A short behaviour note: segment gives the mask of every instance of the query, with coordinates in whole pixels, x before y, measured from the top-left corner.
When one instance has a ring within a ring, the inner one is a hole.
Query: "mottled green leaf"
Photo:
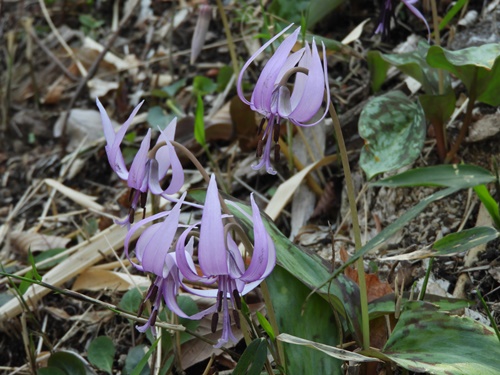
[[[145,346],[140,344],[139,346],[133,347],[129,349],[127,356],[125,360],[125,365],[123,369],[123,374],[128,375],[137,367],[140,362],[144,357],[146,353]],[[150,370],[148,364],[146,364],[139,373],[138,375],[150,375]]]
[[[407,304],[382,352],[384,354],[399,365],[411,371],[441,375],[472,375],[496,375],[500,366],[500,346],[493,330],[469,318],[448,315],[437,310],[433,305],[415,301]]]
[[[314,295],[305,301],[311,291],[289,272],[277,265],[274,270],[266,280],[268,286],[280,333],[286,333],[328,345],[334,346],[339,344],[338,328],[335,322],[335,318],[329,303],[318,295]],[[284,345],[285,361],[287,366],[286,373],[290,375],[317,374],[342,374],[341,367],[342,362],[316,350],[308,350],[296,345]]]
[[[463,164],[455,164],[451,165],[441,165],[429,167],[418,168],[407,171],[400,174],[377,181],[371,183],[372,186],[401,187],[426,186],[465,188],[473,187],[478,185],[485,184],[495,181],[495,176],[485,169],[479,166]]]
[[[305,346],[322,352],[330,356],[338,359],[344,361],[364,362],[368,362],[379,361],[377,358],[368,357],[352,352],[335,347],[312,341],[284,333],[283,333],[278,336],[278,340],[288,343],[300,346]]]
[[[477,246],[491,241],[499,237],[499,233],[495,228],[489,227],[476,227],[474,228],[468,229],[455,233],[451,233],[437,241],[433,244],[432,249],[436,251],[440,255],[450,255],[469,250]]]
[[[420,42],[418,46],[417,50],[411,52],[398,54],[383,54],[378,51],[372,51],[368,52],[367,57],[368,65],[370,70],[372,82],[372,91],[377,92],[385,80],[389,66],[391,65],[396,67],[401,71],[421,83],[424,91],[428,94],[439,94],[439,76],[438,69],[433,68],[427,63],[426,58],[429,49],[429,45],[425,42]],[[443,84],[446,92],[450,86],[450,82],[449,75],[443,75],[444,80]]]
[[[425,140],[426,130],[425,116],[422,108],[418,102],[413,102],[400,91],[393,91],[384,95],[374,98],[367,103],[360,115],[358,126],[360,136],[365,140],[365,146],[361,149],[360,165],[369,179],[380,173],[400,168],[412,162],[419,156]]]
[[[447,70],[459,78],[465,85],[469,91],[469,96],[474,88],[476,100],[494,106],[500,105],[500,97],[498,89],[500,86],[500,43],[493,43],[464,49],[456,51],[449,51],[439,46],[431,46],[427,55],[427,61],[430,66]]]
[[[233,371],[232,375],[256,375],[260,374],[264,366],[265,362],[267,358],[267,344],[264,338],[257,338],[249,344],[243,353],[237,364],[237,365]]]
[[[115,347],[111,338],[106,336],[99,336],[90,343],[87,356],[89,362],[101,370],[111,374],[114,359],[115,351]]]
[[[201,96],[214,93],[217,89],[217,84],[211,79],[207,77],[203,76],[196,76],[193,81],[193,91],[197,96]]]
[[[148,109],[147,120],[149,125],[154,129],[159,129],[164,130],[168,124],[172,121],[175,116],[170,114],[166,114],[160,106],[155,106]]]

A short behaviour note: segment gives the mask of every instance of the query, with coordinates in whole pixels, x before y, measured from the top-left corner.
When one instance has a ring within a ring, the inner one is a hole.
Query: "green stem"
[[[432,256],[429,260],[428,268],[427,269],[423,284],[422,283],[422,288],[419,295],[418,300],[423,301],[425,296],[428,283],[428,282],[432,268],[433,263],[435,258],[433,257]]]
[[[487,314],[491,324],[494,330],[499,341],[500,341],[500,332],[497,325],[495,320],[492,315],[486,303],[479,290],[478,288],[476,291],[484,308]]]
[[[361,236],[361,232],[359,224],[354,186],[349,164],[348,156],[339,120],[333,104],[329,103],[329,112],[333,122],[335,134],[342,163],[344,172],[348,199],[350,208],[353,228],[353,232],[356,252],[362,247]],[[365,277],[363,257],[360,257],[357,261],[358,280],[359,282],[362,328],[363,340],[362,345],[365,350],[370,347],[370,333],[368,309],[368,303],[366,282]]]
[[[238,77],[239,71],[239,66],[234,42],[232,36],[227,18],[221,0],[216,0],[217,6],[223,25],[227,40],[230,55],[233,67],[234,74]]]

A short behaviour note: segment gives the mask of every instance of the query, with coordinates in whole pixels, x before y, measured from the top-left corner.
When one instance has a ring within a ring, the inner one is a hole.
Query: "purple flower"
[[[162,195],[173,194],[179,191],[184,182],[184,175],[182,166],[171,142],[174,138],[176,127],[176,119],[172,120],[164,131],[160,131],[160,135],[154,148],[150,151],[151,135],[151,129],[149,129],[141,144],[139,149],[129,169],[126,167],[120,147],[127,130],[134,117],[142,106],[143,102],[136,106],[127,120],[116,133],[106,112],[100,101],[95,99],[100,112],[105,136],[107,144],[105,148],[110,165],[121,179],[126,181],[131,190],[131,207],[129,215],[129,222],[133,223],[134,213],[138,206],[145,207],[148,191],[156,195]],[[160,182],[166,175],[170,168],[172,172],[172,178],[168,187],[164,189],[160,186]]]
[[[385,38],[387,37],[390,30],[390,24],[391,18],[394,18],[394,11],[396,0],[384,0],[384,6],[379,19],[379,23],[374,33],[377,34],[381,34]],[[406,6],[415,16],[423,21],[426,26],[428,31],[428,35],[430,35],[430,28],[425,18],[422,14],[413,4],[417,3],[417,0],[401,0]]]
[[[305,47],[296,52],[291,53],[300,32],[300,28],[298,28],[282,42],[265,66],[258,79],[249,102],[245,97],[242,88],[242,81],[245,71],[256,58],[272,43],[293,25],[290,25],[266,43],[245,63],[238,78],[237,87],[238,94],[241,100],[263,116],[267,121],[267,125],[257,150],[257,157],[262,156],[262,160],[252,168],[259,169],[265,166],[268,173],[272,174],[276,173],[271,165],[270,156],[273,139],[275,143],[275,159],[279,159],[279,147],[280,123],[282,119],[286,119],[299,126],[313,126],[322,121],[327,112],[327,105],[321,118],[315,122],[308,123],[321,107],[326,89],[327,103],[330,97],[328,86],[326,55],[325,46],[323,44],[323,64],[315,42],[310,47],[307,42]],[[296,73],[294,88],[291,94],[287,84],[289,78]],[[262,130],[263,121],[258,132]]]
[[[230,233],[233,224],[224,227],[216,181],[213,174],[208,188],[201,221],[198,249],[198,262],[203,275],[198,275],[193,259],[194,243],[192,236],[186,244],[187,237],[196,224],[191,226],[184,231],[178,239],[175,252],[178,266],[183,277],[189,281],[201,283],[208,285],[217,284],[217,289],[206,290],[194,289],[181,282],[182,287],[190,293],[205,297],[216,298],[216,303],[207,309],[188,318],[193,319],[200,319],[208,314],[212,314],[212,331],[215,333],[219,318],[222,313],[222,336],[215,347],[220,347],[230,341],[237,342],[231,330],[231,324],[230,307],[233,311],[233,322],[239,327],[239,315],[238,311],[241,307],[241,296],[249,292],[261,283],[272,271],[276,262],[276,255],[274,245],[264,226],[258,207],[251,195],[252,216],[254,227],[254,246],[252,259],[249,267],[245,270],[245,263],[236,243]],[[175,297],[166,301],[168,307],[173,311],[179,311]]]
[[[176,261],[175,253],[169,251],[173,243],[178,226],[181,206],[183,204],[186,192],[170,211],[164,212],[151,216],[136,223],[128,232],[124,242],[124,247],[126,256],[134,267],[143,272],[153,273],[156,277],[147,294],[145,300],[141,305],[138,315],[141,316],[145,301],[150,300],[152,305],[152,310],[148,321],[145,325],[137,327],[139,331],[144,332],[150,327],[155,335],[154,324],[161,306],[162,296],[165,301],[175,300],[177,294],[180,286],[180,281],[182,277],[177,266]],[[166,216],[165,221],[154,224],[144,230],[137,242],[135,250],[136,257],[139,263],[135,263],[130,257],[129,248],[131,239],[135,232],[144,225]],[[177,315],[186,316],[175,303],[171,308]]]

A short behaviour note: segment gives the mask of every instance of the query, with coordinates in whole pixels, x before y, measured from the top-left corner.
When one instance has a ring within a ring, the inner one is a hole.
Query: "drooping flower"
[[[298,28],[284,40],[262,70],[254,89],[250,101],[246,99],[243,93],[242,84],[244,73],[253,61],[272,43],[293,25],[290,25],[262,46],[244,65],[239,76],[237,84],[237,91],[240,98],[243,102],[249,105],[251,109],[261,114],[264,118],[259,130],[261,132],[263,123],[267,118],[267,125],[257,149],[257,156],[262,158],[260,162],[252,168],[259,169],[265,166],[268,173],[272,174],[276,173],[271,165],[270,156],[273,139],[275,143],[275,159],[279,159],[279,148],[280,124],[281,120],[286,119],[299,126],[313,126],[319,123],[325,116],[327,112],[327,105],[320,119],[312,123],[308,123],[321,107],[326,89],[326,100],[328,104],[330,96],[328,86],[326,55],[325,47],[323,43],[323,61],[321,61],[316,44],[312,41],[311,48],[307,42],[305,47],[295,52],[291,52],[297,40],[301,28]],[[291,94],[287,84],[290,77],[296,75],[293,90]]]
[[[148,191],[156,195],[167,195],[177,193],[184,183],[184,175],[182,166],[171,142],[174,138],[176,127],[176,117],[170,123],[164,131],[160,131],[160,135],[154,147],[150,151],[151,137],[151,129],[149,129],[141,144],[139,149],[129,169],[126,167],[120,147],[127,130],[143,103],[136,106],[127,120],[116,133],[106,112],[100,101],[95,99],[100,112],[105,136],[107,144],[105,148],[110,166],[122,180],[126,181],[131,190],[131,206],[129,214],[129,222],[133,223],[134,213],[138,206],[145,208]],[[160,186],[160,182],[166,175],[169,169],[173,170],[170,183],[165,190]]]
[[[381,34],[385,39],[388,35],[390,30],[390,23],[394,16],[394,12],[396,5],[396,0],[384,0],[384,5],[379,18],[379,23],[374,33],[377,34]],[[401,0],[412,13],[418,18],[423,21],[426,26],[428,31],[428,35],[430,35],[430,29],[429,25],[427,21],[423,15],[414,5],[419,0]]]
[[[179,220],[181,205],[183,204],[186,192],[170,211],[163,212],[153,215],[134,224],[128,232],[124,242],[125,254],[135,268],[143,272],[151,273],[156,276],[155,280],[149,289],[144,301],[141,305],[138,315],[141,316],[145,301],[151,301],[152,309],[149,319],[145,325],[137,327],[139,331],[144,332],[151,327],[155,333],[154,327],[153,327],[160,309],[162,300],[169,301],[176,298],[182,277],[177,266],[175,254],[171,248],[179,225]],[[150,226],[140,235],[135,248],[135,254],[139,263],[134,262],[130,255],[130,242],[135,232],[143,226],[151,222],[166,216],[165,220]],[[174,304],[170,310],[181,316],[187,316]]]
[[[190,293],[201,296],[215,298],[215,304],[207,309],[189,317],[191,319],[199,319],[212,313],[212,331],[215,332],[219,318],[222,313],[222,335],[215,347],[220,347],[230,341],[237,342],[231,330],[231,320],[239,327],[239,315],[238,311],[241,307],[241,296],[249,292],[257,286],[268,276],[275,266],[276,258],[275,247],[269,235],[266,231],[257,205],[251,195],[252,214],[254,229],[254,244],[252,260],[249,267],[245,270],[245,263],[236,243],[229,232],[229,227],[224,227],[216,181],[213,174],[208,187],[200,227],[198,250],[198,262],[202,273],[200,277],[195,267],[193,258],[194,244],[193,236],[185,243],[195,224],[185,230],[178,239],[175,252],[178,266],[183,277],[187,280],[208,285],[217,284],[217,289],[205,290],[192,288],[181,281],[182,287]],[[167,301],[167,306],[174,311],[179,310],[175,297]],[[230,312],[231,307],[233,311],[232,320]]]

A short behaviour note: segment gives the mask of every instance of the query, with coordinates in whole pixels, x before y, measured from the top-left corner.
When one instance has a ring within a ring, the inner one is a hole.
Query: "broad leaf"
[[[314,295],[307,299],[310,290],[281,266],[276,266],[274,270],[266,280],[268,286],[280,333],[286,333],[328,345],[334,346],[339,344],[338,328],[335,323],[336,321],[329,303],[318,295]],[[286,371],[287,375],[318,374],[342,374],[341,367],[342,362],[317,351],[310,350],[306,351],[298,345],[284,345]],[[356,301],[345,301],[351,303]]]
[[[125,365],[123,369],[123,375],[127,375],[131,374],[133,370],[137,367],[146,354],[145,345],[139,345],[129,349],[127,356],[125,360]],[[139,375],[150,375],[150,369],[147,363],[142,368],[138,374]]]
[[[449,51],[439,46],[434,46],[430,47],[427,55],[427,61],[430,66],[447,70],[459,78],[465,84],[471,96],[471,90],[475,91],[474,95],[478,101],[494,106],[500,105],[500,96],[498,93],[498,87],[500,87],[500,44],[495,43],[493,44],[486,44],[476,47],[472,47],[456,51]]]
[[[368,179],[380,173],[400,168],[411,163],[419,156],[425,140],[426,130],[425,116],[420,103],[412,101],[399,91],[393,91],[384,95],[374,98],[367,103],[360,115],[358,126],[360,136],[365,140],[365,146],[361,149],[360,165],[367,175]]]
[[[451,316],[440,312],[432,305],[421,302],[411,302],[406,305],[407,309],[401,316],[382,352],[384,354],[399,365],[411,371],[442,375],[448,374],[463,375],[477,374],[486,375],[496,375],[500,366],[500,347],[497,337],[492,329],[466,317]]]
[[[372,186],[401,187],[425,186],[468,188],[473,187],[478,185],[485,184],[495,181],[495,176],[485,169],[474,165],[461,164],[463,165],[454,164],[452,165],[441,165],[429,167],[418,168],[407,171],[400,174],[377,181],[371,183]]]
[[[52,354],[49,358],[48,363],[48,367],[55,367],[59,369],[68,375],[86,375],[86,371],[85,366],[81,359],[76,355],[69,352],[62,351]]]
[[[267,358],[267,344],[264,338],[257,338],[249,344],[243,353],[236,366],[232,374],[235,375],[259,375],[264,366],[265,362]]]
[[[110,374],[112,373],[113,364],[115,352],[115,347],[110,337],[104,336],[99,336],[90,343],[87,356],[90,363],[91,363],[101,370],[106,372]]]
[[[424,111],[426,118],[433,124],[445,124],[449,119],[453,113],[455,109],[456,98],[454,93],[451,89],[447,94],[440,95],[434,94],[423,94],[419,96],[419,100],[422,107]]]
[[[432,249],[436,251],[438,255],[450,255],[469,250],[475,247],[486,243],[498,238],[500,233],[495,228],[489,227],[476,227],[474,228],[468,229],[455,233],[451,233],[437,241],[433,244]]]

